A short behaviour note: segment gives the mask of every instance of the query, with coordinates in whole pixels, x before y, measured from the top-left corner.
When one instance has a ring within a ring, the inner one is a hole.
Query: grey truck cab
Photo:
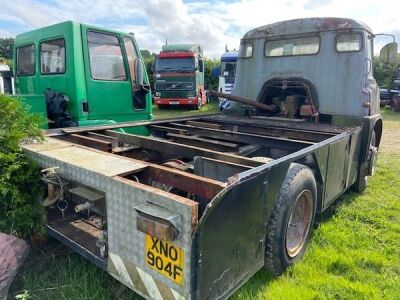
[[[238,96],[254,99],[258,102],[276,106],[275,110],[268,112],[253,109],[236,102],[224,114],[256,115],[266,115],[270,117],[302,120],[306,119],[312,122],[332,124],[342,126],[363,124],[363,144],[374,146],[373,151],[367,147],[362,147],[361,162],[366,164],[366,168],[360,168],[360,173],[370,172],[374,169],[377,153],[382,133],[382,119],[380,113],[380,103],[379,88],[373,76],[374,42],[374,35],[368,25],[355,20],[343,18],[307,18],[279,22],[256,28],[246,33],[241,41],[237,71],[237,81],[232,93]],[[380,58],[382,62],[392,64],[396,62],[397,52],[397,43],[392,42],[381,49]],[[361,180],[357,181],[360,191],[365,187],[367,177],[360,174]]]
[[[310,18],[280,22],[256,28],[248,32],[242,39],[237,70],[237,81],[232,94],[253,99],[266,104],[276,103],[279,107],[286,106],[286,110],[298,110],[297,116],[309,114],[318,114],[321,121],[336,122],[339,116],[353,116],[358,117],[379,115],[379,90],[372,72],[373,50],[373,42],[374,36],[370,28],[363,23],[348,19],[336,18]],[[242,107],[237,102],[232,109],[237,110]],[[278,114],[285,115],[281,108]],[[379,136],[381,129],[377,128]]]

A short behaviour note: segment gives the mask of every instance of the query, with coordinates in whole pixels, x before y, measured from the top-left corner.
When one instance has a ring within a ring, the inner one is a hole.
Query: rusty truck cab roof
[[[342,18],[307,18],[283,21],[259,27],[249,31],[242,37],[236,73],[236,79],[232,94],[263,102],[265,88],[273,82],[284,81],[302,82],[308,86],[314,103],[321,114],[336,115],[364,116],[375,112],[377,103],[372,103],[373,110],[363,105],[369,94],[373,95],[374,91],[368,91],[364,88],[366,83],[372,75],[372,71],[366,72],[368,65],[373,59],[373,34],[368,26],[358,21]],[[232,102],[229,113],[240,112],[244,107]],[[338,48],[340,43],[345,44],[350,42],[356,45],[355,49]]]
[[[351,30],[365,30],[372,33],[371,28],[362,22],[345,18],[333,18],[306,18],[283,21],[278,22],[258,27],[249,31],[244,35],[243,40],[281,36],[299,35],[326,31]]]

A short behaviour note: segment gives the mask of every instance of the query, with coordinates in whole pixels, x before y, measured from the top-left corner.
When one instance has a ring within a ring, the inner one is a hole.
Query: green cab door
[[[126,60],[123,48],[123,40],[118,34],[96,29],[85,25],[81,25],[83,44],[88,107],[88,119],[111,119],[117,121],[125,120],[129,115],[133,113],[132,92],[132,87]]]

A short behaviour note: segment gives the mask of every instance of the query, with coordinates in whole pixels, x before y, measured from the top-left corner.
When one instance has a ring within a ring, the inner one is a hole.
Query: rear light
[[[362,91],[363,96],[364,100],[362,103],[362,105],[363,107],[368,108],[371,106],[371,94],[370,90],[369,90],[365,88]]]
[[[371,105],[369,101],[364,101],[363,106],[364,107],[370,107]]]
[[[142,232],[152,236],[163,240],[172,241],[175,239],[178,233],[176,229],[173,224],[166,220],[153,216],[140,212],[138,212],[137,221],[137,229]]]

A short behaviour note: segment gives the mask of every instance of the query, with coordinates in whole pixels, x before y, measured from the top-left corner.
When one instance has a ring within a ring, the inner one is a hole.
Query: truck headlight
[[[155,96],[160,97],[161,96],[161,92],[157,92],[156,91]]]

